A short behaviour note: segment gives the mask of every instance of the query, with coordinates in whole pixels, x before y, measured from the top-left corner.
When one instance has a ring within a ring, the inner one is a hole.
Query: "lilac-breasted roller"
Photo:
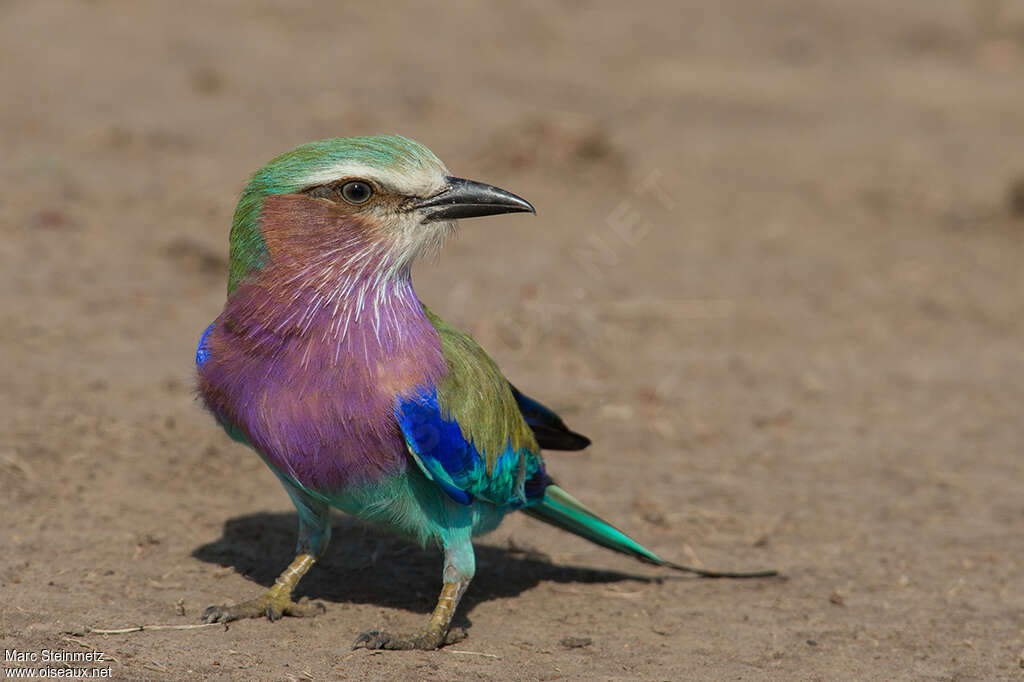
[[[540,448],[574,450],[587,446],[590,440],[570,430],[554,412],[516,390],[480,346],[422,305],[412,287],[410,269],[415,258],[438,248],[460,218],[535,210],[526,200],[493,186],[454,177],[429,149],[401,136],[330,139],[304,144],[272,160],[252,176],[238,203],[231,232],[228,295],[224,310],[202,335],[196,354],[201,399],[230,436],[253,447],[279,478],[299,511],[297,557],[264,595],[235,605],[209,607],[203,617],[208,622],[260,616],[309,615],[312,607],[292,601],[294,586],[326,549],[330,536],[329,509],[333,507],[444,550],[443,587],[435,609],[423,631],[407,636],[367,630],[356,641],[356,646],[390,649],[434,649],[445,644],[454,611],[475,572],[472,536],[493,530],[507,513],[517,509],[609,548],[648,562],[713,577],[764,576],[773,572],[733,574],[692,569],[665,561],[612,526],[555,484],[547,473]]]

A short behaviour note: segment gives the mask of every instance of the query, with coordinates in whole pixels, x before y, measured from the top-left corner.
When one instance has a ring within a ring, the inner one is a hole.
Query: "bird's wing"
[[[453,500],[466,505],[478,497],[499,505],[520,506],[542,495],[547,480],[537,441],[522,414],[508,381],[479,345],[425,308],[426,314],[439,333],[448,372],[438,385],[425,386],[412,395],[400,397],[396,401],[395,412],[410,452],[421,469]]]
[[[511,391],[525,420],[532,430],[541,448],[567,451],[582,450],[591,444],[590,439],[569,429],[559,415],[549,408],[519,391],[515,386],[510,384]]]

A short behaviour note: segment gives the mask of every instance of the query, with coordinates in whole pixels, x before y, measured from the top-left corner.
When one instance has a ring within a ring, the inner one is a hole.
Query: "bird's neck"
[[[230,295],[224,314],[237,335],[243,336],[259,350],[278,352],[282,344],[301,347],[305,365],[312,355],[320,365],[338,366],[354,356],[372,364],[400,355],[421,354],[420,347],[440,348],[436,331],[427,320],[412,285],[409,265],[393,262],[385,241],[373,238],[373,229],[350,218],[340,219],[326,202],[295,194],[268,198],[262,212],[262,231],[269,255],[268,264]]]

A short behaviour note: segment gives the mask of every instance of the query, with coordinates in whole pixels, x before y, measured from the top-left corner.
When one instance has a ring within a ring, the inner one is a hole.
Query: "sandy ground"
[[[136,4],[136,2],[0,2],[0,181],[0,351],[0,514],[0,638],[6,651],[105,652],[114,679],[611,679],[1021,679],[1024,650],[1024,347],[1024,206],[1013,207],[1011,187],[1024,173],[1024,2],[748,1],[723,3],[459,3],[444,6],[245,2]],[[470,638],[439,653],[348,651],[355,634],[369,627],[417,628],[439,587],[440,557],[339,515],[330,552],[300,588],[328,607],[322,617],[114,635],[82,634],[83,628],[196,624],[205,606],[255,595],[290,561],[296,517],[282,488],[254,454],[228,440],[194,399],[193,354],[197,336],[223,305],[229,220],[245,176],[274,155],[311,138],[398,131],[432,147],[455,173],[504,186],[534,201],[540,214],[469,221],[439,259],[417,268],[420,297],[483,342],[517,385],[556,407],[595,444],[583,453],[549,453],[549,468],[566,487],[664,556],[720,568],[779,568],[785,579],[739,582],[677,578],[517,516],[479,543],[479,569],[459,618]]]

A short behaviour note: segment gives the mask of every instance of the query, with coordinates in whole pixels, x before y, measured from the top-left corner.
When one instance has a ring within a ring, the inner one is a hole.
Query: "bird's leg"
[[[433,650],[464,639],[466,635],[463,629],[450,630],[452,619],[456,609],[471,580],[475,570],[475,562],[472,546],[468,534],[464,537],[446,547],[445,558],[444,583],[436,605],[425,628],[411,635],[396,635],[377,630],[369,630],[360,634],[353,644],[353,649],[362,646],[369,649],[410,650],[408,649]]]
[[[396,635],[377,630],[369,630],[360,634],[352,646],[353,650],[362,646],[368,649],[410,650],[414,649],[425,650],[435,650],[446,644],[450,644],[464,639],[466,635],[464,630],[448,631],[456,608],[470,581],[465,580],[460,582],[444,583],[437,603],[425,628],[419,632],[409,635]]]
[[[273,621],[285,616],[303,617],[324,612],[324,606],[319,603],[306,604],[293,601],[292,594],[300,579],[317,560],[312,554],[302,553],[297,555],[291,564],[276,580],[274,585],[258,597],[232,605],[217,605],[208,607],[204,612],[203,619],[207,623],[231,621],[244,618],[256,618],[266,616],[269,620]]]
[[[292,595],[297,584],[326,549],[330,538],[329,509],[326,503],[313,499],[286,480],[282,479],[299,513],[299,538],[295,558],[286,570],[276,579],[275,584],[258,597],[232,605],[216,605],[208,607],[203,614],[203,620],[208,623],[219,622],[229,622],[237,619],[266,617],[273,621],[285,616],[303,617],[315,615],[325,611],[325,607],[319,603],[293,602]]]

